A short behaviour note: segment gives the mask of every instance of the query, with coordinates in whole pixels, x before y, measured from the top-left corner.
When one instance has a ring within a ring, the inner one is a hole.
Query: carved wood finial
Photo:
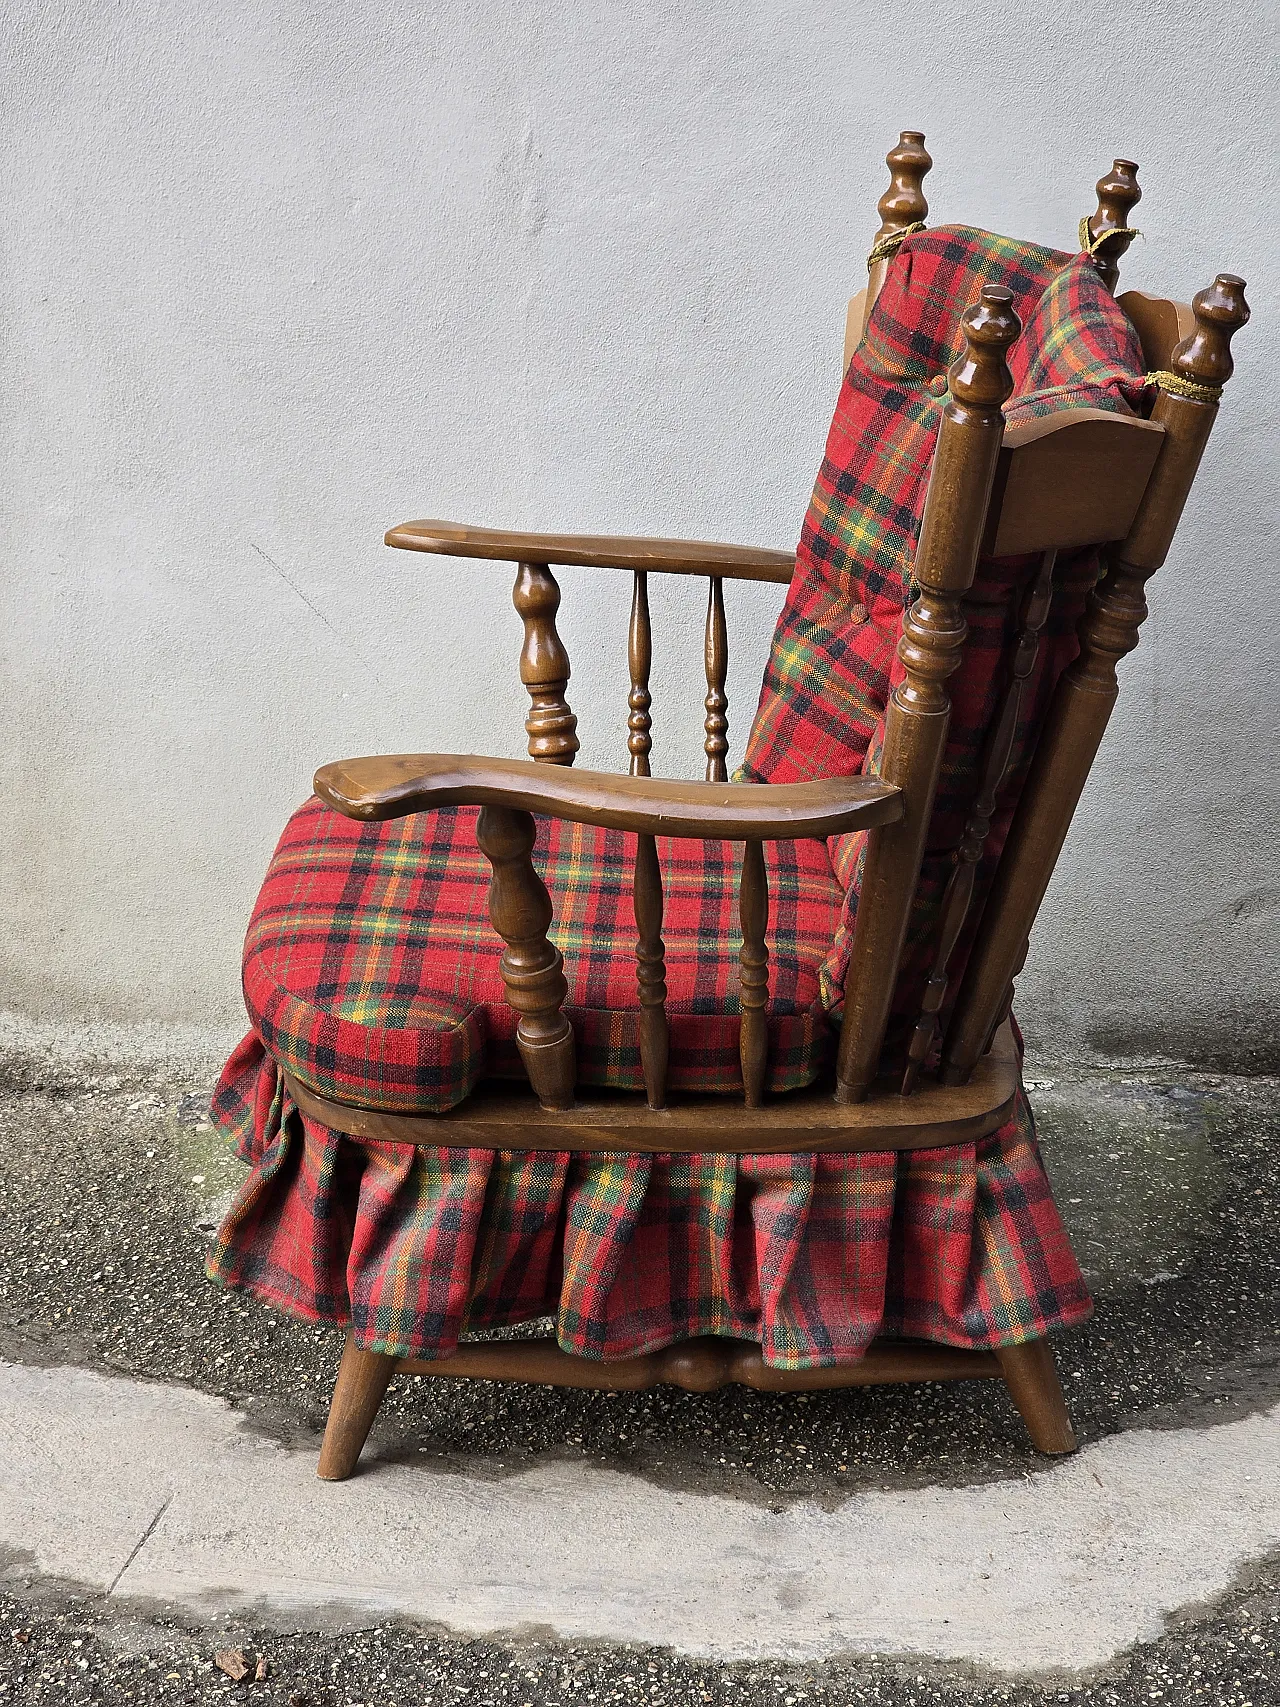
[[[726,685],[728,664],[727,629],[723,598],[723,582],[720,576],[710,576],[704,641],[704,663],[708,690],[704,700],[705,714],[704,723],[705,781],[727,781],[728,726]]]
[[[886,155],[886,164],[890,170],[890,185],[877,204],[881,223],[876,235],[876,240],[928,219],[928,203],[923,191],[923,180],[934,163],[925,146],[925,133],[917,131],[902,131],[897,145]]]
[[[1141,200],[1142,192],[1137,182],[1138,165],[1132,161],[1116,159],[1110,172],[1102,177],[1096,185],[1098,208],[1084,223],[1089,251],[1095,267],[1108,289],[1114,293],[1119,279],[1119,263],[1133,239],[1134,233],[1130,227],[1128,217],[1133,207]]]
[[[522,563],[518,565],[512,600],[524,626],[524,642],[520,658],[520,677],[529,694],[532,706],[526,720],[529,756],[538,762],[570,765],[580,745],[576,732],[577,719],[570,709],[564,694],[571,673],[569,659],[554,622],[562,595],[554,576],[546,564]]]
[[[1218,274],[1212,286],[1198,292],[1192,303],[1197,330],[1176,346],[1170,358],[1171,370],[1185,379],[1202,384],[1223,386],[1235,369],[1230,347],[1233,336],[1250,320],[1250,310],[1245,299],[1245,281],[1234,275]]]
[[[1014,388],[1006,358],[1008,349],[1020,334],[1021,324],[1012,307],[1012,293],[1004,287],[990,284],[983,286],[978,301],[965,311],[961,323],[966,339],[966,352],[950,367],[948,378],[951,401],[943,413],[969,421],[979,412],[987,416],[996,415]],[[958,417],[956,405],[967,412]]]
[[[533,1089],[544,1109],[565,1109],[573,1105],[576,1074],[574,1037],[570,1022],[561,1010],[567,993],[562,956],[546,936],[553,917],[551,899],[531,860],[536,831],[533,816],[524,810],[495,806],[482,807],[477,821],[477,842],[493,868],[488,897],[491,923],[507,945],[500,962],[508,1002],[518,1015],[517,1042]]]
[[[630,680],[628,727],[628,750],[630,757],[629,774],[636,776],[650,776],[650,753],[652,748],[649,680],[652,661],[652,634],[647,592],[647,572],[639,570],[633,572],[633,596],[628,635],[628,656]]]

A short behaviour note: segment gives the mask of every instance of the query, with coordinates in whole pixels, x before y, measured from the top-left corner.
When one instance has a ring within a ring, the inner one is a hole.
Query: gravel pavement
[[[401,1624],[288,1636],[243,1624],[213,1632],[154,1609],[126,1609],[10,1571],[0,1605],[0,1702],[253,1700],[325,1707],[410,1703],[1003,1701],[1280,1703],[1280,1573],[1267,1565],[1218,1607],[1187,1611],[1162,1637],[1087,1680],[998,1683],[942,1666],[886,1657],[813,1671],[690,1664],[655,1651],[565,1645],[531,1636],[515,1646],[463,1640]],[[30,1364],[71,1364],[185,1384],[232,1400],[271,1439],[315,1450],[337,1361],[341,1335],[284,1319],[205,1282],[201,1260],[220,1206],[242,1172],[204,1120],[208,1086],[192,1073],[67,1061],[15,1050],[0,1066],[0,1358]],[[1099,1302],[1094,1321],[1058,1346],[1076,1428],[1086,1442],[1132,1426],[1177,1427],[1245,1415],[1280,1398],[1280,1275],[1277,1083],[1158,1066],[1086,1070],[1038,1063],[1027,1070],[1055,1185]],[[409,1379],[395,1382],[370,1444],[373,1454],[435,1472],[507,1477],[541,1459],[589,1461],[688,1492],[711,1491],[777,1507],[802,1498],[837,1505],[855,1488],[983,1482],[1041,1469],[998,1383],[870,1389],[798,1398],[732,1389],[707,1397],[670,1390],[614,1395]],[[267,1656],[269,1677],[237,1683],[212,1666],[217,1646]]]

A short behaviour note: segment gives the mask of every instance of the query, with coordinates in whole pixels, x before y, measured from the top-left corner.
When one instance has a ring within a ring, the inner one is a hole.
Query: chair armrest
[[[430,754],[359,758],[325,765],[315,774],[316,795],[346,816],[363,821],[383,821],[447,805],[487,805],[518,809],[555,818],[653,835],[726,840],[819,838],[896,821],[904,814],[900,790],[873,777],[858,776],[784,785],[726,784],[625,776],[515,760],[466,755]]]
[[[567,534],[541,534],[469,526],[442,520],[427,519],[407,522],[391,529],[385,536],[387,546],[445,555],[542,564],[557,564],[717,576],[733,579],[789,584],[794,570],[794,553],[709,542]]]

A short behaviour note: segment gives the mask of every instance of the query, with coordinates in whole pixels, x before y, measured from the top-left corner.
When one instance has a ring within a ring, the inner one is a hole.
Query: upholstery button
[[[945,395],[948,389],[948,378],[946,373],[940,373],[928,382],[928,389],[933,396],[938,397]]]

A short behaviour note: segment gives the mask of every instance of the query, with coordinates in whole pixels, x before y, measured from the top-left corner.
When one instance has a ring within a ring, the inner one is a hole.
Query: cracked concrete
[[[336,1489],[314,1481],[314,1458],[341,1337],[208,1287],[200,1263],[219,1205],[242,1172],[207,1123],[201,1079],[175,1061],[136,1069],[111,1050],[90,1060],[30,1046],[0,1060],[0,1416],[6,1455],[0,1474],[0,1699],[65,1701],[166,1700],[153,1668],[192,1701],[219,1698],[209,1653],[229,1641],[286,1656],[291,1686],[254,1685],[257,1699],[374,1702],[619,1700],[1022,1701],[1275,1701],[1276,1499],[1265,1477],[1280,1426],[1280,1253],[1274,1233],[1280,1182],[1276,1086],[1158,1064],[1094,1067],[1042,1062],[1029,1069],[1047,1161],[1099,1305],[1094,1323],[1059,1342],[1059,1359],[1085,1453],[1057,1468],[1037,1459],[996,1382],[790,1397],[747,1393],[601,1395],[402,1379],[393,1384],[357,1480]],[[10,1626],[36,1648],[5,1661]],[[339,1659],[363,1681],[333,1681]]]

